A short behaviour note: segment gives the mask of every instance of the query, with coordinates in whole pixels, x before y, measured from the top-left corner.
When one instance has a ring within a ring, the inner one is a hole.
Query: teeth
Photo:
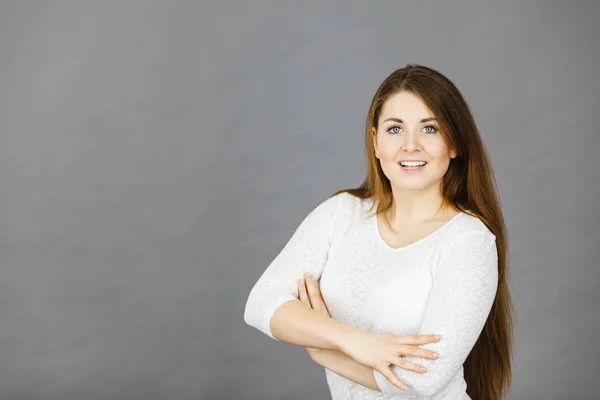
[[[412,161],[403,161],[399,163],[403,166],[407,166],[411,167],[422,166],[426,164],[426,162]]]

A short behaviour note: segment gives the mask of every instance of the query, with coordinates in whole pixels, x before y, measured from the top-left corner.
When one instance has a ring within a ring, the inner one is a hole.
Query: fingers
[[[325,302],[323,298],[318,284],[316,280],[311,275],[307,273],[305,276],[306,287],[308,291],[308,294],[312,307],[316,310],[327,316],[330,315]]]
[[[301,302],[311,308],[311,304],[309,299],[304,281],[304,279],[300,279],[297,284],[298,288],[298,297]]]
[[[427,334],[423,335],[401,336],[391,335],[392,341],[401,345],[398,354],[402,354],[408,356],[423,357],[421,358],[435,359],[439,358],[439,354],[437,352],[419,347],[419,345],[438,342],[440,339],[439,335]]]
[[[397,353],[405,356],[409,356],[425,358],[434,360],[439,358],[439,354],[437,352],[416,346],[408,345],[401,345]]]
[[[400,336],[401,343],[406,344],[418,345],[437,342],[441,339],[439,335],[431,334],[424,334],[422,335],[404,336]]]
[[[394,365],[395,365],[401,368],[412,371],[420,373],[424,373],[427,372],[427,368],[421,365],[410,362],[401,357],[395,357],[390,360]]]
[[[382,367],[377,367],[376,370],[380,372],[386,379],[397,387],[401,390],[406,390],[407,386],[394,374],[390,368],[387,365]]]
[[[417,345],[420,344],[426,344],[431,342],[431,338],[435,335],[402,336],[394,335],[386,335],[387,339],[391,342],[396,345],[396,354],[404,356],[411,356],[425,358],[435,360],[439,358],[439,353],[432,350],[422,348]],[[439,339],[435,339],[434,342],[440,341]],[[418,343],[413,345],[412,343]]]

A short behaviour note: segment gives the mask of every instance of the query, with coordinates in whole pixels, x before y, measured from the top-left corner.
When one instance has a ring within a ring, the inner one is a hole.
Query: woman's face
[[[372,130],[376,156],[380,161],[383,172],[390,181],[392,186],[399,190],[424,190],[436,185],[441,189],[441,181],[447,170],[451,159],[457,156],[454,149],[449,149],[439,132],[440,126],[434,116],[430,113],[425,104],[418,96],[410,92],[403,91],[393,95],[384,103],[377,127]],[[405,160],[417,160],[426,162],[425,166],[417,167],[410,166],[404,167],[399,163]]]

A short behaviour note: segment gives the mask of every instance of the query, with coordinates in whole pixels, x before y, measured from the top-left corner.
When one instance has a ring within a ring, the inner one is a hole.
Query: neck
[[[451,211],[448,207],[442,209],[443,199],[440,188],[435,185],[422,190],[409,190],[392,187],[393,195],[393,205],[390,211],[390,221],[401,222],[424,222],[433,219],[445,216]]]

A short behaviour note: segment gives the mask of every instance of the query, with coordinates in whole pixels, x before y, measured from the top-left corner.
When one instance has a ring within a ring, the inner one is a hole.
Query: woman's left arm
[[[497,291],[498,277],[498,255],[494,235],[487,231],[478,231],[464,234],[455,239],[446,252],[438,265],[419,334],[440,334],[441,338],[438,342],[425,344],[421,347],[439,353],[439,358],[434,360],[410,356],[404,357],[408,361],[427,367],[427,373],[421,374],[391,365],[392,370],[409,388],[403,392],[393,385],[378,371],[373,371],[378,385],[383,393],[417,394],[423,396],[432,396],[442,390],[452,379],[460,369],[477,340],[484,326],[491,309]]]

